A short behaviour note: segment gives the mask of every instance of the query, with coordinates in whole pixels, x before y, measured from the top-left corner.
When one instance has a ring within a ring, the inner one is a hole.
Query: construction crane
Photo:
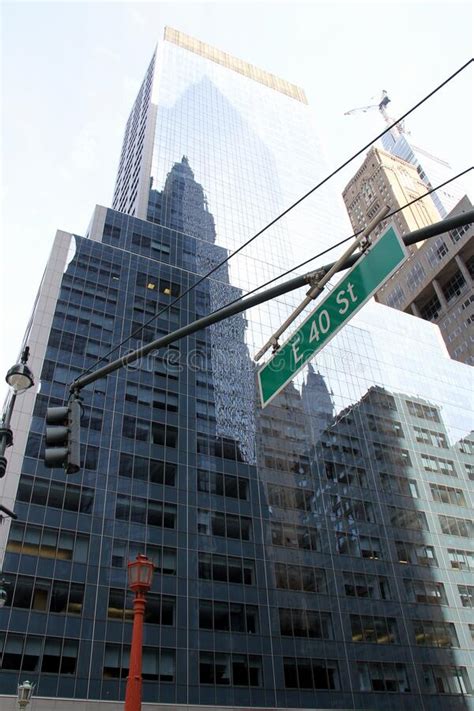
[[[344,113],[344,115],[351,115],[360,112],[367,112],[374,109],[378,109],[387,125],[391,125],[395,122],[388,114],[386,108],[388,104],[391,101],[386,90],[382,90],[382,95],[379,103],[361,107],[355,108]],[[404,123],[403,121],[396,124],[395,128],[399,130],[399,134],[408,133],[404,127]]]

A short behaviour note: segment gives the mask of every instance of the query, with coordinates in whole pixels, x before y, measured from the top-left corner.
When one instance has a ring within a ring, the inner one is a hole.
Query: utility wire
[[[361,234],[364,230],[362,229],[336,243],[315,255],[264,283],[258,286],[252,290],[229,302],[219,309],[228,307],[261,290],[269,286],[275,282],[291,274],[342,245]],[[425,198],[448,184],[474,170],[474,165],[463,171],[420,196],[387,214],[382,221],[385,221],[419,201]]]
[[[82,375],[85,375],[131,339],[135,337],[145,328],[178,302],[235,256],[307,198],[337,174],[370,147],[378,140],[417,109],[469,66],[474,61],[473,57],[463,65],[422,99],[369,142],[302,196],[235,250],[201,277],[171,302],[165,306],[126,338],[84,371]],[[342,244],[352,237],[348,237],[307,261],[303,265],[311,261]],[[262,285],[257,290],[266,286]]]
[[[244,297],[249,296],[270,285],[274,282],[287,276],[307,265],[345,243],[361,234],[364,230],[362,229],[343,239],[317,254],[266,282],[225,305],[229,306],[243,299]],[[383,222],[400,212],[452,182],[474,170],[474,165],[463,171],[420,196],[387,214],[383,219]]]

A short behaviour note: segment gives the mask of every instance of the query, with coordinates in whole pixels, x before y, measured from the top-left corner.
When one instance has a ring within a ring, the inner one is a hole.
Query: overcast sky
[[[315,112],[330,171],[384,128],[378,112],[343,116],[346,110],[376,102],[385,88],[393,101],[389,107],[394,118],[404,112],[473,56],[471,2],[342,2],[239,2],[187,3],[171,2],[3,2],[1,6],[2,50],[2,252],[1,256],[2,344],[0,379],[15,359],[57,228],[83,235],[95,204],[110,206],[125,123],[155,46],[167,24],[303,87]],[[449,162],[457,172],[473,164],[473,64],[407,121],[414,142]],[[338,178],[342,188],[362,161],[361,157]],[[472,181],[463,186],[473,196]]]

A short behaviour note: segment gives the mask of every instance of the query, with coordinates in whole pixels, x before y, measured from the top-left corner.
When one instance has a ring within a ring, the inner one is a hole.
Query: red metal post
[[[146,592],[150,589],[154,565],[146,556],[139,554],[134,562],[128,564],[129,580],[129,586],[134,593],[133,610],[133,621],[132,640],[130,653],[129,672],[127,679],[125,702],[125,711],[141,711],[142,683],[142,656],[144,616],[146,604]]]
[[[142,683],[142,659],[143,629],[144,615],[146,603],[146,598],[143,592],[137,591],[134,598],[133,607],[134,613],[132,638],[129,667],[129,674],[127,678],[125,705],[125,711],[141,711]]]

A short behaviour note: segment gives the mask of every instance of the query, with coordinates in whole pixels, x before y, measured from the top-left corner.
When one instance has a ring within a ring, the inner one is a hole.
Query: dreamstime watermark
[[[190,349],[181,349],[171,346],[155,350],[130,362],[124,362],[124,368],[129,371],[142,371],[164,375],[175,376],[186,371],[193,373],[216,373],[225,374],[229,377],[235,376],[246,377],[252,376],[256,372],[257,367],[250,357],[245,346],[222,348],[207,348],[197,347]],[[121,358],[125,361],[128,355],[134,351],[130,350],[121,354]]]

